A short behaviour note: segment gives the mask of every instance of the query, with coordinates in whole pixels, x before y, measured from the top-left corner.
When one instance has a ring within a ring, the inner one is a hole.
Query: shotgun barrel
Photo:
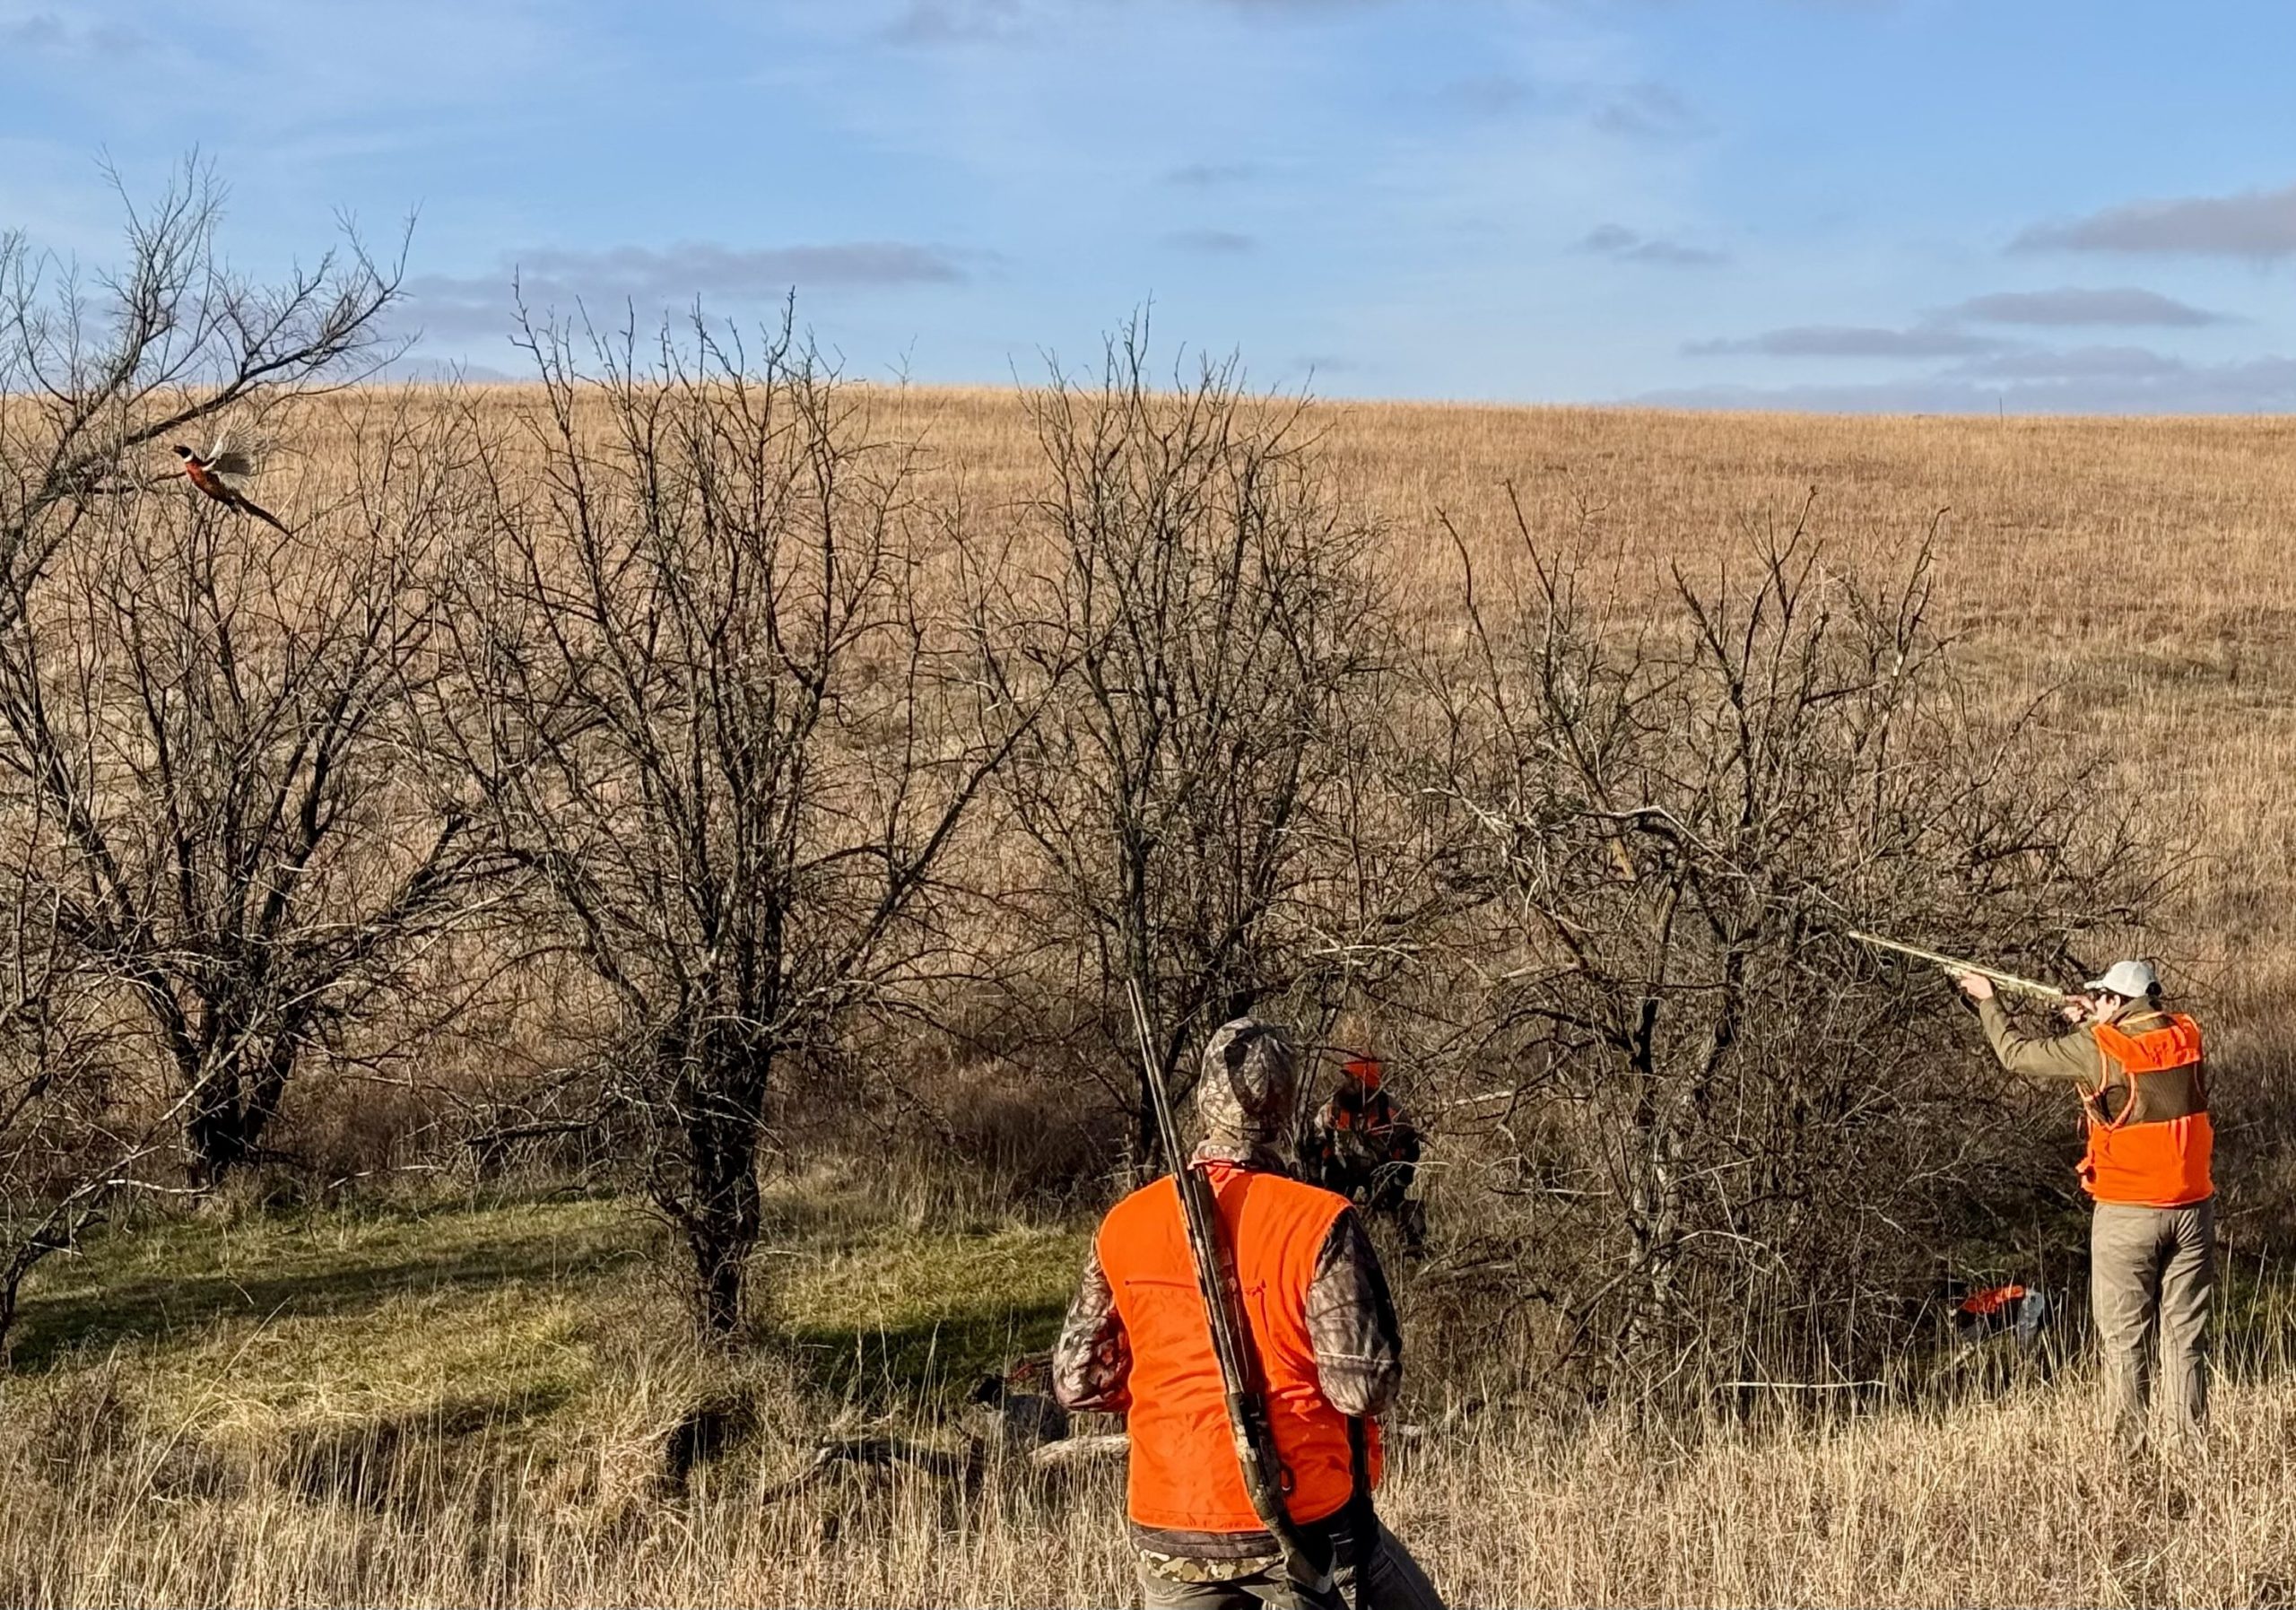
[[[1848,936],[1867,945],[1934,963],[1952,972],[1975,974],[1986,978],[2006,990],[2057,1002],[2075,998],[2073,992],[1983,964],[1866,932],[1849,929]]]

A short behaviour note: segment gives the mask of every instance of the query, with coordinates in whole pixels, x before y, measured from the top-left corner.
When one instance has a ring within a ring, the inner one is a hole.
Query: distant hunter
[[[2156,1377],[2178,1441],[2196,1446],[2205,1432],[2208,1388],[2207,1320],[2213,1280],[2213,1132],[2206,1097],[2200,1029],[2191,1017],[2166,1011],[2154,968],[2132,959],[2117,962],[2060,1009],[2072,1030],[2051,1035],[2031,1034],[2012,1023],[1990,978],[1973,972],[1958,973],[1956,982],[1975,1003],[1986,1037],[2005,1069],[2022,1076],[2073,1081],[2082,1095],[2089,1137],[2079,1176],[2093,1202],[2091,1294],[2119,1440],[2130,1449],[2146,1440],[2148,1406]]]

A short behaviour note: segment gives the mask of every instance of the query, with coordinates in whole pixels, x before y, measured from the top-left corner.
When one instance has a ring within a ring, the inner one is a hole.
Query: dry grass
[[[1115,1601],[1126,1593],[1117,1493],[1103,1478],[1058,1489],[997,1470],[970,1497],[922,1477],[849,1477],[778,1505],[761,1502],[822,1432],[883,1423],[946,1441],[950,1430],[909,1407],[989,1357],[1041,1340],[1076,1253],[1078,1230],[821,1199],[818,1182],[781,1198],[767,1256],[779,1295],[768,1346],[738,1368],[695,1356],[676,1337],[674,1300],[631,1259],[646,1226],[618,1204],[578,1202],[199,1224],[123,1236],[102,1258],[39,1276],[13,1376],[0,1377],[0,1598],[9,1602],[1054,1604]],[[2282,542],[2296,508],[2296,424],[2273,421],[1870,420],[1333,404],[1312,415],[1350,488],[1387,526],[1388,574],[1404,603],[1437,629],[1456,612],[1459,570],[1441,510],[1480,569],[1512,563],[1511,481],[1538,536],[1632,600],[1804,516],[1847,564],[1894,561],[1935,532],[1946,621],[2003,709],[2039,701],[2047,734],[2136,780],[2160,831],[2200,857],[2161,927],[2179,974],[2218,1031],[2220,1078],[2283,1084],[2296,1062],[2270,1006],[2296,978],[2289,845],[2296,836],[2296,583]],[[1681,1441],[1611,1423],[1566,1436],[1492,1414],[1405,1453],[1385,1504],[1455,1603],[2290,1603],[2296,1593],[2296,1496],[2283,1466],[2296,1424],[2296,1384],[2270,1345],[2223,1392],[2205,1468],[2116,1469],[2084,1378],[1783,1432],[1710,1427]],[[963,480],[978,518],[998,520],[1030,492],[1034,448],[1020,404],[1004,393],[926,392],[881,398],[885,432],[924,431],[933,478]],[[681,1494],[661,1486],[661,1439],[687,1409],[732,1393],[750,1407],[757,1436]],[[2271,1204],[2295,1198],[2261,1133],[2228,1143],[2256,1163],[2226,1179],[2226,1238],[2240,1252]]]
[[[1578,559],[1587,579],[1631,604],[1665,588],[1674,564],[1699,576],[1746,556],[1750,544],[1805,526],[1839,565],[1899,565],[1930,541],[1938,559],[1940,619],[2004,709],[2040,703],[2049,734],[2139,777],[2160,820],[2205,852],[2183,908],[2165,915],[2194,980],[2234,998],[2296,972],[2296,946],[2280,944],[2286,847],[2296,831],[2296,786],[2284,761],[2296,726],[2296,579],[2284,535],[2296,523],[2296,421],[2273,418],[2076,419],[1892,418],[1327,402],[1303,415],[1350,500],[1383,528],[1386,575],[1405,614],[1438,626],[1458,620],[1462,549],[1479,572],[1503,572],[1520,561],[1509,488],[1543,549]],[[1022,393],[916,388],[869,393],[870,428],[880,439],[921,443],[919,495],[936,499],[958,486],[976,525],[1005,525],[1042,489],[1040,456]],[[351,419],[376,403],[356,393],[302,431],[274,497],[291,510],[329,497]],[[527,388],[500,386],[468,394],[498,421],[535,401]]]
[[[2074,419],[1892,418],[1338,402],[1318,404],[1303,416],[1352,501],[1384,528],[1387,576],[1405,613],[1438,625],[1459,617],[1461,547],[1480,572],[1502,571],[1519,560],[1509,487],[1543,549],[1578,559],[1587,578],[1630,600],[1655,596],[1677,563],[1696,575],[1745,557],[1749,543],[1805,525],[1839,565],[1900,564],[1928,540],[1937,554],[1942,623],[2005,708],[2040,702],[2049,733],[2140,778],[2161,823],[2196,841],[2205,857],[2183,908],[2166,916],[2198,984],[2237,998],[2296,973],[2296,946],[2281,944],[2287,846],[2296,830],[2296,784],[2285,762],[2296,727],[2296,571],[2285,539],[2296,521],[2296,421],[2274,418]],[[920,493],[961,486],[974,522],[996,527],[1041,492],[1041,463],[1022,394],[997,390],[915,389],[871,393],[870,421],[879,439],[922,443]],[[323,499],[348,415],[371,405],[356,395],[301,438],[302,500]],[[534,392],[507,386],[473,394],[497,418],[533,403]]]
[[[1805,525],[1840,565],[1899,564],[1930,540],[1938,558],[1942,622],[2005,708],[2040,701],[2052,734],[2141,776],[2163,823],[2192,831],[2207,857],[2184,909],[2168,914],[2203,985],[2237,993],[2227,962],[2296,970],[2296,948],[2276,944],[2286,847],[2296,826],[2296,787],[2284,762],[2296,724],[2296,576],[2284,535],[2296,523],[2296,421],[2257,418],[2086,419],[1883,418],[1332,402],[1305,414],[1352,502],[1384,528],[1387,576],[1405,613],[1438,624],[1458,619],[1461,546],[1480,572],[1503,571],[1520,558],[1509,499],[1510,485],[1543,548],[1578,559],[1587,578],[1633,601],[1665,588],[1672,564],[1700,575],[1746,555],[1749,543]],[[875,393],[871,418],[880,438],[922,442],[925,492],[961,484],[975,521],[994,526],[1041,491],[1039,457],[1022,396],[1009,391],[926,389]],[[508,387],[483,394],[488,407],[512,409],[533,394]],[[324,466],[329,444],[323,435],[308,444],[311,464]]]
[[[1115,1472],[1057,1481],[992,1460],[977,1484],[850,1468],[793,1493],[781,1489],[821,1435],[877,1430],[958,1447],[962,1420],[914,1405],[946,1402],[978,1311],[1022,1315],[1065,1285],[1079,1249],[1074,1233],[997,1219],[940,1229],[821,1175],[778,1191],[784,1321],[742,1362],[685,1348],[631,1258],[652,1229],[607,1200],[468,1203],[178,1223],[115,1239],[43,1290],[34,1318],[72,1320],[81,1346],[33,1357],[0,1392],[0,1600],[12,1603],[773,1604],[1070,1604],[1118,1602],[1126,1591]],[[2225,1388],[2208,1464],[2117,1468],[2082,1377],[1786,1431],[1711,1425],[1678,1439],[1613,1423],[1539,1431],[1494,1407],[1401,1450],[1383,1505],[1457,1604],[2284,1603],[2296,1555],[2296,1500],[2282,1465],[2296,1424],[2296,1389],[2277,1363]],[[670,1428],[699,1403],[740,1404],[749,1437],[679,1490],[664,1476]],[[829,1364],[878,1340],[937,1330],[952,1344],[938,1360],[892,1346],[875,1355],[887,1393]],[[1044,1340],[1039,1323],[980,1343],[989,1356]],[[164,1317],[144,1306],[163,1287],[183,1294]]]
[[[2205,1469],[2118,1474],[2096,1457],[2098,1431],[2060,1394],[1934,1420],[1893,1417],[1784,1442],[1721,1439],[1679,1456],[1623,1436],[1597,1434],[1572,1447],[1491,1433],[1401,1463],[1388,1493],[1388,1510],[1454,1604],[2285,1604],[2296,1551],[2296,1505],[2280,1467],[2296,1417],[2286,1394],[2254,1388],[2229,1395],[2218,1455]],[[553,1485],[549,1471],[511,1462],[489,1480],[447,1466],[406,1468],[368,1489],[316,1492],[263,1471],[230,1469],[213,1479],[228,1494],[152,1493],[134,1466],[96,1466],[114,1478],[18,1494],[0,1528],[0,1593],[24,1603],[760,1604],[1083,1604],[1121,1602],[1126,1589],[1112,1480],[1053,1492],[1015,1475],[993,1475],[969,1500],[923,1476],[848,1482],[795,1504],[761,1506],[757,1482],[714,1483],[683,1498],[628,1506]]]
[[[1350,497],[1384,527],[1387,573],[1401,606],[1439,633],[1458,622],[1462,553],[1484,577],[1520,563],[1509,487],[1543,550],[1578,561],[1587,584],[1611,588],[1628,610],[1668,587],[1670,566],[1700,576],[1747,557],[1751,544],[1806,526],[1838,566],[1898,566],[1934,543],[1942,626],[1997,711],[2037,709],[2036,737],[2102,766],[2138,805],[2153,839],[2190,863],[2153,929],[2175,988],[2211,1023],[2222,1094],[2296,1088],[2296,1039],[2281,1031],[2277,1005],[2296,989],[2296,577],[2286,535],[2296,527],[2296,420],[1883,418],[1331,402],[1308,414]],[[1022,401],[1011,392],[897,393],[880,415],[888,431],[922,436],[937,473],[963,478],[984,512],[1031,496],[1033,444]],[[2227,1179],[2221,1223],[2237,1246],[2252,1218],[2296,1196],[2277,1133],[2254,1136],[2254,1169]]]
[[[2296,1088],[2296,1039],[2279,1031],[2277,1004],[2296,989],[2296,573],[2286,535],[2296,527],[2296,420],[1883,418],[1331,402],[1308,414],[1351,499],[1383,526],[1386,572],[1401,607],[1439,634],[1460,621],[1461,553],[1486,578],[1521,562],[1509,488],[1542,549],[1578,561],[1586,585],[1611,589],[1628,611],[1667,587],[1673,565],[1698,576],[1746,559],[1752,544],[1805,527],[1839,567],[1903,565],[1926,541],[1936,553],[1940,624],[1997,712],[2037,710],[2036,737],[2102,766],[2135,802],[2154,840],[2189,861],[2175,898],[2152,926],[2175,988],[2212,1023],[2220,1075],[2263,1089]],[[1012,392],[921,392],[889,395],[880,425],[927,443],[933,473],[962,480],[987,518],[1032,495],[1035,447],[1022,400]],[[2222,1223],[2238,1244],[2247,1215],[2296,1195],[2275,1136],[2257,1137],[2257,1173],[2229,1180]]]

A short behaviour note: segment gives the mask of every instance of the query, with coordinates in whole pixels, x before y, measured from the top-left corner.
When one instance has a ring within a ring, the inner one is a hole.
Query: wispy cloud
[[[517,254],[492,274],[472,275],[426,274],[411,277],[406,286],[411,313],[430,335],[499,333],[508,326],[513,279],[529,308],[566,309],[578,301],[597,308],[633,305],[645,314],[700,300],[740,304],[777,299],[786,292],[955,284],[970,276],[961,256],[940,247],[901,241],[865,241],[766,248],[738,248],[701,241],[660,249],[629,245],[598,251],[542,247]]]
[[[1473,74],[1449,81],[1439,92],[1439,100],[1450,108],[1478,116],[1499,116],[1517,111],[1532,104],[1537,96],[1530,82],[1511,74],[1492,72]]]
[[[1473,117],[1499,118],[1535,112],[1581,120],[1602,135],[1638,143],[1666,143],[1692,138],[1709,133],[1709,124],[1682,92],[1667,84],[1653,81],[1618,83],[1593,78],[1534,78],[1507,70],[1487,70],[1449,79],[1434,89],[1433,102],[1447,110]]]
[[[1235,256],[1248,253],[1256,249],[1258,243],[1253,236],[1216,227],[1174,231],[1164,237],[1167,244],[1183,250],[1213,256]]]
[[[1616,223],[1605,223],[1591,231],[1578,243],[1576,249],[1624,262],[1677,267],[1718,266],[1728,261],[1727,255],[1721,251],[1645,234]]]
[[[2229,196],[2140,200],[2067,222],[2039,224],[2025,230],[2011,243],[2013,252],[2062,250],[2139,254],[2215,256],[2268,261],[2296,253],[2296,186],[2273,190],[2254,190]]]
[[[2157,292],[2139,288],[2066,288],[2047,291],[2000,292],[1973,297],[1944,311],[1944,316],[1991,324],[2032,326],[2166,326],[2190,327],[2232,322],[2230,316],[2191,306]]]
[[[2179,413],[2286,412],[2296,408],[2296,359],[2271,356],[2222,363],[2199,364],[2139,348],[2022,349],[1931,374],[1878,382],[1761,387],[1741,385],[1677,388],[1645,393],[1634,401],[1659,406],[1870,413]]]
[[[1780,327],[1747,337],[1692,342],[1683,351],[1695,356],[1745,354],[1779,357],[1913,359],[1977,355],[1999,349],[2002,342],[1942,324],[1901,327],[1822,325]]]
[[[880,38],[891,44],[926,48],[1009,40],[1027,35],[1033,21],[1025,0],[912,0],[882,31]]]
[[[1259,177],[1264,172],[1259,164],[1248,161],[1199,161],[1181,165],[1168,170],[1163,177],[1166,183],[1187,188],[1207,189],[1247,181]]]
[[[1062,0],[909,0],[878,36],[891,44],[930,47],[1018,39],[1061,21]],[[1215,0],[1223,8],[1244,15],[1278,19],[1314,19],[1398,4],[1401,0]]]
[[[1663,83],[1645,82],[1607,91],[1594,112],[1593,124],[1605,133],[1632,139],[1659,141],[1685,139],[1709,132],[1705,120],[1679,91]]]
[[[0,19],[0,51],[108,61],[140,53],[147,42],[144,35],[117,23],[88,20],[75,13],[44,11]]]
[[[1959,367],[1954,373],[1974,377],[2029,380],[2149,380],[2190,374],[2194,370],[2186,361],[2147,348],[2132,345],[2090,345],[2072,348],[2020,348],[1987,356]]]

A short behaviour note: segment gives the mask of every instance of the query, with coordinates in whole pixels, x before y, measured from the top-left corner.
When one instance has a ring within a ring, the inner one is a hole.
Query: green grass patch
[[[981,1373],[1000,1370],[1019,1354],[1049,1347],[1082,1266],[1089,1234],[1081,1229],[1013,1225],[977,1233],[880,1235],[822,1259],[798,1262],[783,1276],[776,1296],[779,1318],[821,1390],[873,1407],[961,1397]]]
[[[34,1274],[14,1343],[16,1373],[55,1376],[121,1366],[132,1369],[144,1414],[156,1424],[233,1443],[265,1443],[317,1428],[466,1421],[475,1413],[509,1425],[537,1423],[598,1387],[597,1334],[639,1272],[653,1226],[626,1202],[592,1198],[324,1208],[152,1220],[103,1235],[78,1258],[51,1260]]]
[[[594,1284],[639,1255],[649,1227],[628,1205],[604,1197],[420,1207],[328,1207],[210,1219],[194,1215],[148,1222],[98,1238],[80,1258],[51,1259],[34,1272],[14,1341],[15,1367],[39,1370],[65,1352],[178,1338],[188,1333],[273,1320],[358,1317],[412,1301],[452,1304],[460,1293]]]
[[[310,1208],[160,1218],[117,1229],[34,1272],[13,1341],[14,1391],[125,1369],[146,1423],[239,1447],[365,1447],[364,1437],[448,1439],[476,1431],[564,1449],[626,1418],[628,1382],[657,1360],[693,1353],[679,1293],[683,1251],[657,1219],[631,1199],[599,1197]],[[931,1414],[979,1374],[1051,1342],[1085,1248],[1083,1231],[986,1221],[919,1230],[865,1193],[821,1178],[777,1185],[769,1205],[767,1242],[752,1266],[762,1350],[745,1370],[790,1357],[793,1386],[824,1421],[850,1405]],[[698,1356],[674,1378],[701,1383],[716,1367]]]

